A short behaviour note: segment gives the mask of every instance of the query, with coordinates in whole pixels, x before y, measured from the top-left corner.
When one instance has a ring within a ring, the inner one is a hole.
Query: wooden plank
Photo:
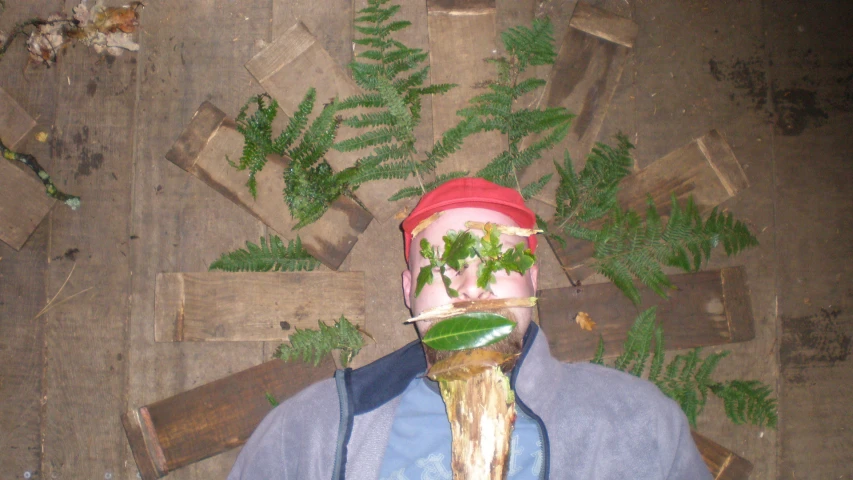
[[[61,69],[56,95],[57,108],[53,142],[55,151],[64,152],[51,167],[50,174],[70,191],[82,197],[81,209],[55,208],[49,215],[49,232],[47,291],[52,294],[64,286],[63,297],[91,288],[89,292],[46,313],[45,341],[47,354],[44,380],[41,478],[102,478],[106,476],[128,478],[120,416],[126,409],[126,337],[130,314],[130,279],[128,235],[133,171],[133,149],[137,72],[137,55],[132,53],[109,59],[99,58],[90,48],[64,50],[56,68]],[[71,262],[52,260],[74,250],[75,268],[71,276]]]
[[[224,252],[245,246],[247,240],[254,242],[270,233],[270,229],[242,208],[166,160],[164,156],[202,102],[208,99],[227,112],[237,112],[250,96],[258,93],[259,87],[242,65],[259,50],[258,41],[271,39],[270,2],[266,0],[244,0],[232,3],[212,0],[173,0],[168,2],[147,3],[142,13],[144,30],[137,38],[141,46],[135,91],[138,97],[134,145],[131,227],[128,231],[132,272],[130,335],[126,353],[128,368],[126,379],[127,403],[113,418],[118,419],[126,412],[261,363],[271,357],[272,350],[257,342],[212,342],[156,343],[153,336],[156,275],[161,272],[186,271],[205,271],[210,263]],[[238,452],[228,452],[197,463],[170,476],[173,480],[203,480],[226,477]],[[125,447],[124,459],[130,472],[123,479],[137,478],[131,450]]]
[[[42,478],[42,401],[47,391],[43,376],[47,362],[45,346],[46,316],[35,318],[49,299],[47,289],[48,247],[50,239],[48,222],[43,221],[18,252],[0,241],[0,463],[1,477],[24,478],[29,471],[31,478]],[[50,132],[56,117],[58,82],[65,79],[60,69],[31,68],[21,72],[29,55],[19,38],[0,60],[0,76],[4,89],[24,110],[37,118],[37,131]],[[49,0],[7,3],[0,17],[0,29],[9,33],[15,24],[25,18],[46,17],[55,11],[56,2]],[[32,135],[32,131],[11,147],[27,151],[37,157],[46,169],[53,171],[52,143],[27,141]],[[71,263],[63,256],[59,261]],[[45,197],[42,186],[38,193]],[[9,163],[0,158],[0,164]],[[15,127],[6,123],[4,128]]]
[[[300,22],[294,25],[246,64],[247,69],[272,97],[276,99],[284,112],[290,113],[295,111],[310,87],[316,88],[317,102],[310,118],[315,118],[322,109],[322,105],[336,98],[340,99],[363,93],[342,67],[336,62],[304,24]],[[359,199],[376,218],[382,221],[393,215],[399,207],[386,201],[392,194],[410,182],[383,182],[365,183],[358,188]],[[369,153],[369,151],[341,152],[331,149],[325,157],[334,170],[342,170],[354,165],[359,158]],[[338,132],[337,140],[342,141],[360,134],[360,130],[341,128]],[[353,114],[361,113],[357,109]]]
[[[712,474],[715,480],[744,480],[748,479],[753,469],[753,465],[747,460],[697,432],[691,431],[692,436],[702,457]]]
[[[338,268],[371,220],[370,214],[362,209],[353,199],[340,197],[319,220],[297,231],[292,230],[297,223],[290,215],[282,195],[284,188],[283,175],[289,160],[271,155],[262,171],[257,174],[257,198],[253,198],[245,185],[249,173],[237,171],[226,160],[239,158],[242,153],[244,138],[236,129],[236,124],[220,110],[208,102],[203,102],[190,123],[166,155],[167,159],[192,174],[223,195],[246,210],[285,238],[300,237],[305,248],[316,258],[332,269]]]
[[[15,250],[19,251],[57,201],[47,196],[42,182],[30,171],[24,171],[5,159],[0,159],[0,205],[0,239]]]
[[[44,186],[32,172],[21,168],[4,159],[0,164],[0,240],[16,250],[20,249],[56,202],[45,194]],[[14,150],[36,125],[35,121],[19,103],[0,87],[0,138],[9,148]]]
[[[657,319],[663,327],[667,349],[681,349],[746,341],[754,338],[753,317],[745,275],[742,266],[682,275],[673,275],[671,279],[675,288],[666,300],[644,286],[640,288],[642,297],[641,310],[657,305]],[[604,339],[607,355],[618,355],[627,336],[627,332],[640,310],[619,290],[610,283],[543,290],[539,295],[538,313],[541,325],[548,338],[552,354],[562,361],[580,361],[592,359],[600,336]],[[577,312],[586,312],[597,325],[592,332],[582,330],[574,323]]]
[[[350,322],[363,326],[365,317],[364,276],[362,272],[279,272],[257,273],[204,272],[200,273],[165,273],[157,276],[155,304],[155,340],[159,342],[198,341],[285,341],[297,329],[316,329],[318,320],[330,325],[344,315]]]
[[[328,356],[317,368],[297,362],[288,363],[278,360],[270,361],[154,403],[131,410],[121,417],[142,480],[150,480],[160,478],[173,471],[243,444],[272,407],[266,397],[268,393],[281,402],[314,383],[330,377],[334,371],[334,363]]]
[[[578,2],[571,17],[570,26],[578,30],[617,44],[623,45],[628,48],[633,48],[638,32],[638,25],[631,20],[611,13],[584,2]]]
[[[447,93],[433,98],[433,136],[436,141],[440,139],[443,133],[456,125],[459,120],[456,111],[467,106],[469,99],[486,91],[485,83],[496,79],[496,70],[493,65],[484,61],[497,54],[496,31],[496,11],[495,0],[427,0],[428,17],[431,83],[451,83],[459,85]],[[439,164],[436,173],[467,170],[472,176],[506,148],[506,138],[498,132],[484,132],[466,138],[463,148]]]
[[[669,215],[672,194],[682,203],[692,196],[700,212],[704,214],[749,186],[746,176],[726,141],[715,129],[707,134],[679,149],[659,159],[643,169],[630,175],[619,184],[618,202],[622,208],[635,210],[642,215],[646,209],[646,203],[650,195],[661,215]],[[558,259],[570,277],[576,280],[586,278],[594,272],[587,265],[595,251],[592,243],[584,241],[571,241],[564,247],[557,242],[549,241]],[[602,221],[590,223],[591,228],[601,228]]]
[[[22,141],[35,126],[36,122],[20,104],[2,88],[0,88],[0,138],[7,147],[14,149]]]
[[[568,136],[554,148],[560,162],[564,151],[568,152],[578,171],[598,138],[600,130],[619,81],[631,48],[621,43],[615,43],[609,39],[615,35],[598,36],[602,32],[621,32],[617,37],[624,43],[631,43],[636,35],[636,25],[630,20],[616,16],[579,1],[575,8],[575,15],[581,15],[576,22],[574,15],[559,48],[559,53],[539,103],[544,107],[563,107],[575,115]],[[554,213],[553,202],[558,182],[557,178],[553,178],[540,194],[529,203],[531,208],[546,220],[553,218]],[[554,171],[551,161],[540,161],[530,166],[522,175],[522,183],[528,183]],[[536,139],[530,138],[525,145]],[[595,29],[588,26],[597,25]]]

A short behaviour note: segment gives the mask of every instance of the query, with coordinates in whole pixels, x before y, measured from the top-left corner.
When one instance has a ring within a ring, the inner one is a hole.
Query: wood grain
[[[16,146],[20,143],[35,126],[36,122],[18,102],[4,90],[0,87],[0,137],[5,145],[14,150]]]
[[[638,25],[630,19],[618,16],[607,11],[593,6],[585,2],[577,2],[571,18],[570,26],[578,30],[632,49],[638,33]]]
[[[604,341],[606,354],[614,356],[620,353],[628,331],[639,312],[653,306],[657,306],[657,319],[664,329],[666,349],[681,349],[747,341],[754,338],[754,322],[745,275],[742,267],[671,276],[675,288],[666,300],[647,288],[640,288],[643,301],[638,309],[620,290],[610,283],[545,290],[540,292],[538,311],[540,323],[548,338],[552,354],[562,361],[581,361],[593,358],[600,335]],[[588,313],[597,326],[592,332],[581,330],[574,320],[578,312]]]
[[[316,91],[316,103],[310,119],[316,118],[322,110],[322,106],[336,99],[341,99],[364,93],[302,23],[297,23],[286,31],[270,45],[246,63],[246,67],[270,95],[277,100],[282,110],[288,114],[295,111],[309,89],[313,87]],[[399,207],[386,201],[390,196],[408,183],[382,181],[363,184],[358,189],[359,199],[377,219],[384,220],[393,215]],[[358,159],[369,154],[370,150],[366,149],[353,152],[341,152],[331,148],[324,157],[333,168],[339,171],[354,166]],[[342,141],[356,136],[363,132],[355,129],[339,128],[336,141]],[[345,112],[347,116],[363,113],[360,109]]]
[[[675,196],[682,205],[690,195],[703,215],[749,186],[745,173],[724,138],[715,129],[700,138],[652,163],[645,168],[626,177],[620,184],[617,199],[622,209],[631,209],[644,216],[649,197],[653,200],[660,215],[667,216],[671,209],[671,196]],[[594,252],[593,243],[584,241],[569,241],[565,247],[555,241],[549,241],[558,259],[572,279],[581,280],[595,273],[588,265]],[[604,222],[599,221],[588,224],[590,228],[599,229]],[[552,226],[559,230],[559,225],[552,221]]]
[[[429,0],[427,4],[428,14],[431,83],[450,83],[459,85],[447,93],[433,98],[433,136],[435,141],[440,140],[443,133],[456,125],[459,119],[455,111],[468,106],[468,99],[487,91],[484,83],[495,80],[497,74],[494,66],[484,60],[497,55],[495,0],[476,1],[450,0],[437,1]],[[472,176],[506,148],[506,138],[498,132],[484,132],[467,137],[461,150],[451,155],[438,165],[436,173],[440,174],[455,171],[468,171]]]
[[[267,393],[281,403],[311,384],[331,377],[334,371],[334,363],[328,356],[318,367],[311,367],[298,362],[286,363],[280,360],[273,360],[181,393],[129,411],[122,416],[122,422],[142,480],[153,480],[164,476],[173,471],[243,444],[272,407],[266,397]]]
[[[126,408],[125,390],[127,330],[130,314],[129,216],[132,191],[137,62],[136,53],[98,62],[98,57],[90,48],[77,48],[63,51],[58,85],[54,145],[63,147],[61,157],[56,159],[50,173],[60,186],[81,196],[81,209],[54,208],[49,215],[50,240],[48,254],[47,290],[52,295],[64,286],[63,297],[91,288],[89,292],[45,313],[47,359],[44,376],[45,385],[42,478],[100,478],[126,475],[125,450],[119,416]],[[74,258],[74,272],[71,276],[72,262],[52,260],[65,257]]]
[[[578,22],[573,19],[562,40],[557,57],[538,105],[542,107],[563,107],[576,116],[573,120],[569,133],[565,139],[554,147],[557,161],[561,162],[562,152],[568,152],[578,172],[598,138],[605,117],[632,48],[578,28]],[[595,18],[600,30],[626,31],[625,25],[634,25],[633,36],[636,36],[636,25],[630,20],[616,16],[578,1],[575,12],[585,18]],[[529,205],[535,212],[547,220],[553,219],[554,211],[553,206],[558,180],[555,176]],[[530,166],[522,175],[523,185],[554,171],[551,161],[540,161]],[[537,139],[529,138],[525,146]]]
[[[157,343],[154,339],[154,314],[156,275],[161,272],[183,271],[187,272],[206,271],[209,264],[225,252],[244,247],[247,240],[254,242],[272,231],[242,208],[163,158],[202,102],[211,101],[233,116],[250,96],[261,90],[243,66],[260,48],[255,44],[271,38],[270,1],[252,0],[230,3],[211,0],[175,0],[168,2],[146,3],[142,19],[145,33],[138,35],[143,54],[139,54],[134,165],[133,205],[129,238],[132,275],[130,339],[125,352],[128,364],[126,383],[127,402],[121,410],[108,414],[116,420],[129,411],[261,363],[270,358],[273,351],[256,342],[209,342]],[[236,457],[236,451],[206,459],[169,476],[174,480],[203,480],[226,477]],[[125,479],[137,478],[130,449],[126,449],[124,460],[130,473]]]
[[[692,436],[702,457],[712,474],[715,480],[744,480],[748,479],[753,469],[753,465],[747,460],[697,432],[691,431]]]
[[[364,277],[362,272],[283,272],[253,273],[206,272],[202,273],[165,273],[157,276],[155,304],[155,340],[159,342],[202,341],[285,341],[297,329],[316,329],[318,320],[331,325],[343,315],[352,323],[363,326],[365,313]]]
[[[370,221],[370,214],[362,209],[356,202],[346,197],[341,197],[332,204],[324,215],[315,222],[297,231],[293,230],[297,223],[290,215],[282,195],[284,188],[284,172],[290,160],[270,154],[263,170],[256,174],[257,188],[257,197],[253,198],[246,185],[248,171],[238,171],[228,163],[228,159],[238,159],[242,153],[244,140],[235,123],[220,110],[208,102],[204,102],[170,151],[166,153],[166,158],[198,178],[230,200],[239,205],[285,238],[292,239],[298,235],[307,251],[330,268],[337,269]]]
[[[32,171],[25,171],[5,159],[0,159],[0,205],[0,240],[16,250],[20,250],[32,233],[37,228],[56,202],[56,200],[47,196],[44,187]]]

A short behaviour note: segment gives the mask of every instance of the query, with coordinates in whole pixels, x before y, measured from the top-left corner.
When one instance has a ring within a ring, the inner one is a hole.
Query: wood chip
[[[412,231],[412,238],[414,238],[420,233],[437,220],[445,212],[437,212],[432,215],[421,221]]]
[[[491,225],[491,228],[495,228],[502,234],[525,237],[529,237],[543,232],[543,230],[537,229],[530,229],[514,226],[504,225],[493,223],[488,223],[471,221],[467,221],[464,225],[468,228],[481,230],[485,231],[487,225]]]
[[[440,320],[467,313],[479,311],[495,311],[503,308],[522,307],[534,307],[537,302],[537,297],[522,297],[520,298],[513,298],[486,300],[479,300],[447,304],[427,310],[415,317],[409,319],[404,323],[411,323],[427,319],[434,320]]]

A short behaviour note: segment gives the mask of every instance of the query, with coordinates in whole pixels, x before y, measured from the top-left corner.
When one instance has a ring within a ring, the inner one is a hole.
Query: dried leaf
[[[595,328],[596,324],[591,318],[589,314],[585,312],[579,312],[575,318],[576,323],[580,326],[580,328],[587,331],[591,331]]]
[[[427,374],[428,378],[436,381],[443,380],[466,380],[490,368],[498,367],[516,358],[518,353],[510,354],[506,354],[490,350],[480,349],[473,349],[460,352],[431,366]]]
[[[414,238],[431,224],[435,222],[444,212],[437,212],[423,220],[413,229],[411,233],[413,238]]]

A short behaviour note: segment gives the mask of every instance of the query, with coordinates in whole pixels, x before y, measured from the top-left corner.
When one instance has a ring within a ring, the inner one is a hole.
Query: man
[[[511,445],[509,479],[702,479],[711,477],[692,440],[687,421],[677,404],[663,395],[653,384],[616,370],[591,364],[564,364],[551,357],[543,332],[532,322],[531,308],[513,308],[508,312],[517,323],[514,333],[498,347],[521,350],[510,377],[518,411]],[[450,427],[435,383],[423,377],[428,365],[422,344],[415,342],[360,369],[336,371],[335,378],[313,385],[273,410],[249,439],[230,474],[229,480],[268,479],[450,479]],[[536,219],[517,192],[480,179],[454,179],[425,195],[403,224],[408,269],[403,272],[404,301],[415,316],[436,306],[465,301],[535,296],[538,270],[535,265],[521,273],[496,272],[494,281],[484,289],[477,285],[477,259],[472,259],[457,270],[444,272],[451,282],[449,286],[436,279],[417,292],[416,279],[427,262],[420,253],[421,240],[440,247],[449,231],[468,231],[481,237],[484,231],[465,227],[468,220],[533,229]],[[526,238],[503,234],[500,239],[505,249],[525,241],[532,253],[538,244],[534,235]],[[433,326],[427,319],[415,324],[421,336]],[[430,364],[436,360],[430,351]]]

